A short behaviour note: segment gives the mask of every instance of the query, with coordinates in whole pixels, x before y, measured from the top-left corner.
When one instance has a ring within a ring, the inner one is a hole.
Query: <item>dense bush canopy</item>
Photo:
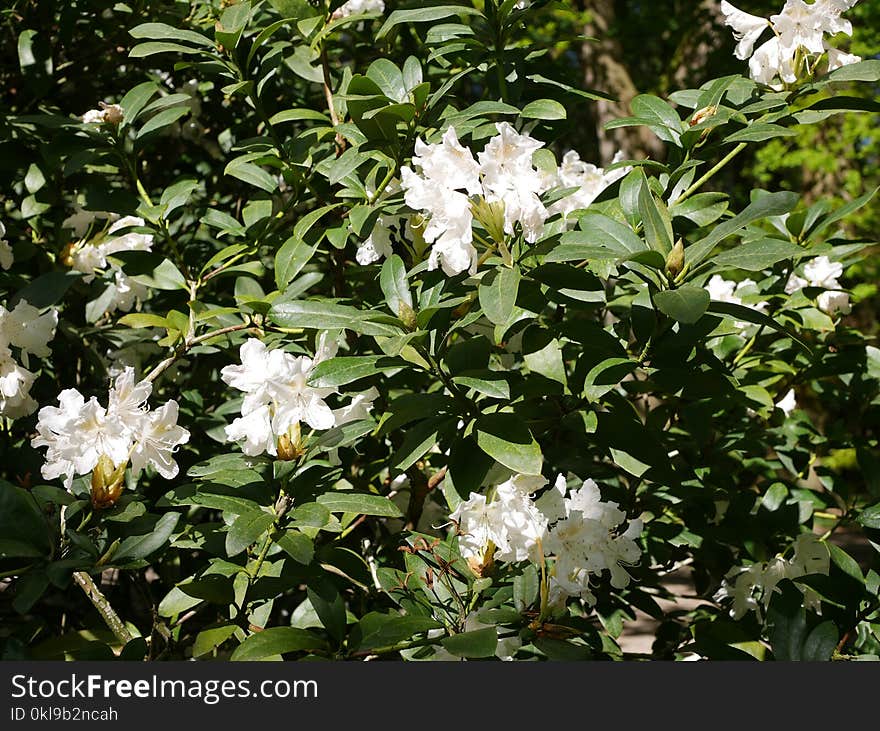
[[[644,3],[484,2],[461,4],[285,0],[100,3],[15,1],[3,16],[0,227],[0,649],[4,658],[627,659],[829,659],[880,655],[880,580],[872,547],[880,534],[880,351],[876,343],[876,223],[878,50],[868,21],[879,13],[872,0],[787,0],[782,8],[709,2],[716,24],[695,30],[704,54],[676,59],[685,71],[656,69],[657,56],[626,59],[634,28],[660,22]],[[629,67],[635,80],[653,75],[663,96],[586,86],[608,78],[609,60]],[[621,638],[636,615],[655,619],[652,654],[629,651]],[[644,46],[661,52],[683,25],[678,14]],[[671,605],[670,576],[692,583],[687,607]],[[843,181],[829,191],[813,175],[828,159]],[[847,553],[841,534],[869,551]]]

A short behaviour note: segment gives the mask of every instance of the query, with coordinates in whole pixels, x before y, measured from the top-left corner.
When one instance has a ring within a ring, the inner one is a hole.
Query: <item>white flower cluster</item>
[[[108,261],[108,257],[123,251],[151,251],[154,237],[150,234],[131,232],[115,235],[125,229],[144,226],[144,219],[133,216],[125,216],[115,221],[106,232],[91,239],[76,242],[70,251],[69,260],[72,268],[85,274],[84,281],[91,282],[97,274],[108,270],[114,276],[102,298],[106,298],[106,312],[111,314],[117,310],[129,312],[137,301],[143,301],[148,293],[148,288],[125,274],[117,264]]]
[[[767,562],[753,564],[747,567],[736,567],[729,573],[715,596],[716,601],[733,598],[730,616],[737,621],[750,611],[767,610],[774,593],[778,593],[777,585],[784,579],[792,580],[811,574],[829,574],[830,556],[826,545],[811,533],[803,533],[794,541],[794,554],[790,560],[777,556]],[[819,597],[808,587],[800,586],[804,594],[804,607],[817,611],[820,607]]]
[[[344,18],[353,15],[368,13],[383,13],[385,9],[385,4],[383,0],[348,0],[333,12],[332,17],[334,19]]]
[[[107,104],[100,102],[100,108],[87,111],[81,118],[83,123],[88,124],[98,124],[107,123],[117,125],[123,120],[124,112],[123,108],[117,104]]]
[[[179,403],[171,399],[158,409],[151,411],[147,401],[152,391],[152,384],[148,381],[135,382],[134,370],[128,367],[115,381],[109,392],[107,407],[102,406],[94,395],[87,401],[77,389],[66,389],[58,395],[59,407],[47,406],[40,410],[37,426],[38,436],[32,440],[33,447],[47,447],[46,461],[42,468],[43,478],[50,479],[65,476],[65,486],[69,489],[75,476],[88,474],[97,467],[102,457],[108,459],[116,469],[131,461],[132,474],[136,476],[149,464],[166,480],[177,476],[178,466],[172,456],[179,445],[188,443],[190,432],[177,424]]]
[[[738,44],[734,53],[738,59],[749,59],[750,74],[752,79],[778,90],[784,88],[776,79],[789,84],[797,81],[805,53],[818,57],[827,53],[829,71],[859,61],[860,57],[842,52],[830,46],[824,39],[825,34],[834,35],[841,33],[852,35],[852,27],[849,21],[841,18],[841,14],[856,4],[857,0],[816,0],[810,4],[802,0],[787,0],[781,12],[768,19],[745,13],[725,0],[721,1],[721,11],[725,18],[725,24],[731,27]],[[755,44],[766,29],[772,29],[773,37],[754,50]]]
[[[267,453],[274,456],[278,455],[277,440],[283,438],[298,441],[296,433],[302,421],[315,430],[325,430],[350,422],[366,418],[378,393],[375,388],[355,395],[349,405],[332,410],[324,400],[338,391],[334,388],[319,388],[308,385],[309,377],[316,364],[335,356],[338,344],[325,333],[319,339],[315,357],[294,356],[280,349],[268,349],[262,341],[254,338],[248,340],[240,348],[241,365],[225,366],[221,372],[221,378],[229,385],[246,394],[241,407],[241,416],[225,428],[229,441],[242,442],[243,453],[252,456]]]
[[[785,293],[791,294],[805,287],[811,287],[822,288],[829,291],[822,292],[817,299],[818,308],[827,314],[832,316],[836,314],[849,314],[851,307],[848,294],[840,290],[841,286],[838,279],[843,273],[843,266],[838,262],[832,262],[828,257],[823,255],[812,260],[803,266],[803,277],[792,274],[785,286]]]
[[[526,241],[533,243],[543,234],[545,221],[557,212],[566,215],[576,209],[586,207],[609,185],[626,173],[626,168],[609,173],[581,161],[576,152],[567,153],[558,169],[550,173],[538,169],[532,162],[533,153],[544,144],[527,134],[520,134],[507,122],[496,124],[498,133],[475,158],[469,149],[460,144],[454,127],[448,127],[440,143],[428,144],[420,139],[416,141],[412,168],[405,166],[401,169],[401,185],[405,192],[405,202],[411,208],[422,213],[427,219],[422,236],[432,247],[428,262],[429,269],[441,268],[449,276],[466,271],[475,272],[478,253],[473,245],[471,196],[481,197],[486,203],[503,205],[504,233],[511,236],[519,223]],[[573,193],[548,207],[541,201],[541,195],[554,188],[578,188]]]
[[[727,280],[716,274],[712,276],[705,286],[712,300],[749,307],[759,312],[765,312],[768,305],[764,302],[747,305],[743,300],[741,295],[745,295],[757,293],[757,285],[753,280],[747,279],[737,282]],[[748,327],[749,322],[736,321],[736,326],[741,329]]]
[[[449,516],[458,524],[460,553],[478,570],[494,561],[519,562],[528,560],[537,563],[546,558],[554,558],[550,587],[551,601],[557,601],[569,596],[579,596],[592,605],[596,600],[590,589],[590,578],[609,570],[613,587],[624,588],[631,578],[623,567],[638,562],[641,552],[635,540],[642,532],[642,521],[633,519],[625,530],[619,531],[627,516],[614,502],[603,502],[599,488],[593,480],[587,480],[578,489],[569,491],[561,474],[553,487],[535,501],[531,494],[548,484],[543,477],[516,475],[495,488],[493,497],[489,501],[484,494],[473,493]]]
[[[5,225],[0,220],[0,269],[7,270],[11,268],[14,260],[13,250],[10,244],[4,237],[6,233]]]
[[[27,369],[30,355],[45,357],[51,354],[48,344],[54,337],[59,315],[53,308],[41,315],[39,309],[22,300],[10,311],[0,304],[0,416],[12,419],[28,415],[36,411],[37,403],[28,393],[37,376]],[[12,347],[18,348],[21,365],[13,356]]]

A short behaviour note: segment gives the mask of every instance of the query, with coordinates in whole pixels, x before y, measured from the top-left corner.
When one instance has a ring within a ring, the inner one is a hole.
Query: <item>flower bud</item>
[[[114,506],[118,501],[122,493],[125,470],[127,466],[127,461],[116,467],[109,456],[102,454],[91,476],[91,504],[96,509],[106,509]]]
[[[103,110],[103,118],[104,122],[115,125],[119,124],[123,121],[124,112],[123,108],[117,104],[110,104],[110,105],[100,102],[100,105]]]
[[[279,461],[291,461],[296,459],[301,456],[304,452],[301,435],[301,428],[299,422],[296,422],[287,432],[278,437],[276,445],[277,453],[277,457]]]
[[[665,265],[666,270],[670,277],[674,278],[678,276],[684,268],[685,256],[683,241],[679,239],[667,256]]]

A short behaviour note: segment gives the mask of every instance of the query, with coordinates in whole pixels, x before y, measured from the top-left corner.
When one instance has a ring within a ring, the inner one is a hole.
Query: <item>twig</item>
[[[74,581],[78,584],[109,627],[121,645],[125,645],[132,641],[133,637],[106,597],[94,582],[88,573],[81,571],[73,572]]]

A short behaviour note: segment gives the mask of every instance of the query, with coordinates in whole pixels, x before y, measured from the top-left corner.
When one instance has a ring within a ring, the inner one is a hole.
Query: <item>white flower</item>
[[[335,426],[340,426],[352,422],[367,419],[373,407],[373,403],[379,395],[378,391],[374,386],[366,391],[353,395],[351,402],[346,406],[333,410]]]
[[[449,127],[438,144],[428,144],[418,138],[415,143],[415,154],[412,161],[414,166],[420,168],[422,177],[439,186],[451,190],[465,190],[471,195],[479,195],[482,191],[479,178],[481,169],[470,150],[459,143],[455,127]]]
[[[71,255],[72,268],[87,275],[83,281],[90,282],[96,273],[108,267],[107,257],[113,254],[125,251],[150,251],[153,243],[153,238],[152,234],[129,232],[115,236],[110,236],[126,228],[142,227],[146,224],[142,218],[131,216],[125,216],[117,220],[110,226],[105,234],[99,235],[88,241],[80,241],[72,248]]]
[[[142,418],[137,432],[136,441],[131,456],[132,473],[136,476],[150,463],[163,478],[170,479],[178,474],[179,468],[172,456],[177,447],[188,442],[190,435],[189,431],[177,424],[179,409],[178,403],[174,400],[169,400],[163,406]]]
[[[736,58],[744,60],[750,56],[758,38],[770,24],[768,19],[749,14],[736,8],[726,0],[722,0],[720,7],[721,11],[725,18],[725,24],[731,27],[738,44],[735,51]]]
[[[737,621],[750,611],[766,610],[769,606],[774,593],[778,593],[778,584],[784,579],[794,580],[809,574],[828,574],[830,567],[830,556],[827,546],[816,536],[809,532],[798,536],[793,545],[795,555],[787,561],[779,555],[764,563],[756,563],[746,567],[735,567],[729,572],[715,596],[716,601],[733,598],[730,616]],[[804,606],[814,611],[821,611],[819,596],[811,588],[795,583],[804,594]]]
[[[535,151],[543,146],[542,142],[528,135],[517,133],[509,123],[503,122],[496,124],[498,135],[492,138],[478,155],[484,198],[489,202],[503,202],[505,209],[504,231],[512,235],[515,223],[520,222],[526,240],[533,243],[541,236],[545,219],[550,215],[538,196],[546,190],[546,178],[532,165],[532,157]]]
[[[362,265],[368,265],[392,255],[391,227],[397,225],[398,229],[405,218],[397,216],[379,216],[369,237],[361,243],[356,254],[356,261]]]
[[[401,184],[406,204],[414,210],[423,212],[428,218],[423,236],[427,243],[433,244],[428,265],[431,270],[441,267],[446,274],[452,276],[468,270],[475,271],[478,254],[472,244],[472,214],[468,196],[482,193],[479,177],[480,167],[470,151],[459,143],[454,127],[450,127],[444,134],[440,144],[426,144],[420,139],[416,141],[413,163],[418,172],[408,167],[401,168]]]
[[[794,389],[790,389],[781,400],[775,404],[776,407],[781,409],[786,416],[789,416],[797,407],[796,395]]]
[[[629,172],[630,167],[624,167],[608,172],[601,168],[581,160],[577,152],[570,150],[564,156],[555,178],[548,187],[577,188],[575,192],[553,203],[549,208],[550,213],[561,213],[567,217],[572,211],[587,208],[604,190]],[[611,162],[616,163],[623,159],[623,153],[618,151]]]
[[[338,345],[326,332],[318,340],[315,357],[294,356],[279,349],[270,350],[258,339],[249,339],[240,348],[241,365],[225,366],[221,372],[221,378],[229,385],[246,394],[241,407],[241,416],[225,428],[229,441],[243,441],[243,451],[250,455],[264,453],[277,454],[276,439],[289,434],[303,422],[315,430],[326,430],[338,425],[366,417],[378,393],[373,389],[355,396],[349,404],[333,411],[324,400],[337,392],[335,388],[309,386],[308,381],[315,366],[320,362],[335,356]]]
[[[0,267],[4,270],[10,269],[13,263],[14,259],[13,251],[11,245],[3,238],[6,233],[5,225],[0,221]]]
[[[778,35],[782,51],[787,54],[794,55],[798,47],[802,47],[813,53],[822,53],[824,49],[822,41],[823,33],[821,27],[821,14],[816,12],[818,6],[820,12],[822,8],[814,3],[809,5],[802,0],[787,0],[781,13],[769,17],[774,29]]]
[[[52,354],[47,344],[54,338],[59,315],[55,309],[50,309],[42,315],[39,309],[30,305],[26,300],[20,300],[12,311],[8,311],[0,305],[0,343],[6,342],[10,343],[21,350],[25,363],[29,353],[43,358]]]
[[[822,311],[831,316],[838,314],[845,315],[851,313],[851,306],[848,293],[837,291],[827,291],[820,294],[817,299],[818,308]]]
[[[839,286],[838,279],[843,273],[843,266],[838,262],[831,262],[829,258],[823,255],[816,258],[807,263],[804,267],[804,275],[809,282],[810,286],[831,289],[835,288]]]
[[[739,59],[749,58],[750,78],[779,90],[784,87],[777,80],[790,84],[798,80],[798,69],[794,66],[800,52],[817,57],[827,52],[829,71],[860,60],[858,56],[842,53],[827,44],[823,36],[840,33],[853,34],[850,22],[840,17],[842,13],[854,5],[856,0],[817,0],[809,4],[803,0],[786,0],[783,10],[767,19],[745,13],[724,0],[720,6],[726,25],[730,26],[738,43],[735,54]],[[755,44],[764,31],[769,26],[775,36],[753,51]]]
[[[86,124],[99,124],[104,122],[104,110],[94,109],[88,111],[82,115],[82,122]]]
[[[590,589],[591,577],[608,570],[612,585],[619,589],[628,585],[630,577],[624,567],[636,563],[642,552],[635,541],[642,532],[641,520],[632,520],[624,531],[619,530],[626,516],[616,503],[601,501],[601,491],[593,480],[587,480],[564,500],[565,515],[550,527],[544,543],[545,554],[555,556],[556,561],[553,570],[557,592],[580,597],[590,604],[596,600]]]
[[[791,294],[805,287],[815,287],[830,290],[839,290],[841,286],[838,279],[843,273],[843,267],[841,263],[832,261],[825,255],[814,258],[803,267],[803,277],[792,274],[786,284],[785,293]],[[851,311],[851,307],[848,294],[841,291],[825,291],[818,296],[817,303],[820,310],[832,316],[838,314],[847,314]]]
[[[129,277],[120,269],[114,269],[114,280],[107,286],[111,296],[104,311],[110,315],[118,310],[129,312],[137,303],[146,299],[149,293],[149,287]]]
[[[385,9],[385,5],[383,0],[349,0],[335,10],[332,16],[335,20],[353,15],[368,13],[382,13]]]
[[[100,109],[95,109],[87,111],[81,118],[83,123],[88,124],[95,124],[108,123],[116,125],[122,121],[124,114],[123,108],[117,104],[107,104],[100,102]]]
[[[42,476],[48,480],[64,475],[68,490],[75,475],[85,475],[95,469],[102,457],[109,459],[115,467],[123,466],[131,459],[135,476],[147,465],[152,465],[165,477],[177,474],[177,465],[170,456],[176,446],[188,440],[190,432],[176,425],[178,411],[176,402],[170,401],[152,414],[146,404],[153,385],[147,381],[135,382],[133,368],[127,368],[116,379],[109,392],[107,408],[103,407],[93,395],[87,402],[77,389],[67,389],[58,394],[59,407],[48,406],[40,409],[37,426],[38,436],[32,440],[33,447],[47,447],[46,460],[42,468]]]
[[[249,456],[255,456],[265,453],[275,456],[277,455],[276,441],[272,430],[271,417],[269,406],[263,405],[236,419],[225,428],[226,437],[231,441],[241,443],[243,453]]]
[[[37,403],[29,396],[29,391],[36,376],[32,373],[18,364],[13,358],[9,349],[0,344],[0,416],[13,419],[28,415],[36,409]]]
[[[756,283],[750,279],[745,279],[738,283],[728,280],[716,274],[712,276],[705,286],[712,300],[749,307],[759,312],[765,312],[767,307],[765,302],[754,304],[746,304],[740,295],[749,294],[751,289],[757,294]],[[748,327],[751,323],[740,321],[735,321],[735,327],[742,329]]]

